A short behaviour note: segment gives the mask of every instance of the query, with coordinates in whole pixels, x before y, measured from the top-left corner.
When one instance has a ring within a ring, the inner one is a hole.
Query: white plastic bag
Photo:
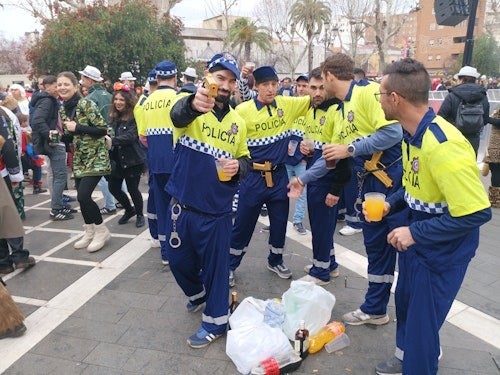
[[[266,359],[270,357],[276,357],[288,353],[292,348],[291,344],[281,329],[277,328],[273,328],[262,322],[260,324],[252,326],[245,326],[235,329],[229,330],[227,334],[226,347],[226,353],[231,359],[236,366],[238,371],[243,374],[249,374],[254,366]]]
[[[234,312],[230,315],[229,320],[230,327],[233,329],[250,326],[255,326],[263,322],[264,318],[264,313],[266,305],[265,301],[251,297],[246,297],[238,306]]]
[[[285,307],[285,321],[283,325],[283,331],[290,340],[294,340],[295,333],[299,326],[300,320],[304,320],[306,327],[312,336],[330,321],[332,310],[335,304],[335,296],[323,288],[311,282],[296,280],[291,282],[291,287],[282,295],[282,302]]]

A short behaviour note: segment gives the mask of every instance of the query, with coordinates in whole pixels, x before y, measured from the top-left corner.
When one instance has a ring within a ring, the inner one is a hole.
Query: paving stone
[[[124,306],[119,306],[107,303],[99,303],[92,299],[86,303],[78,310],[71,316],[85,319],[111,323],[116,323],[121,320],[128,310],[128,307]]]
[[[155,281],[147,280],[142,280],[122,277],[120,276],[107,285],[106,289],[115,290],[126,291],[147,294],[155,295],[159,293],[163,289],[163,285]]]
[[[148,294],[144,294],[122,290],[107,289],[105,288],[98,293],[93,299],[93,301],[102,304],[108,304],[116,306],[126,307],[127,309],[131,307],[136,307],[144,309],[158,310],[164,305],[167,300],[167,297],[159,295]]]
[[[80,362],[99,344],[97,341],[60,334],[56,332],[52,332],[43,340],[30,351],[35,354],[58,358],[66,360],[70,360],[76,362]]]
[[[109,367],[115,369],[121,369],[129,357],[135,352],[135,348],[128,347],[120,345],[107,343],[100,343],[84,360],[85,363],[92,364],[105,367]]]
[[[84,319],[71,316],[57,327],[54,332],[63,335],[102,342],[112,343],[116,343],[123,334],[127,331],[128,327],[127,325],[117,324],[93,320]]]
[[[34,375],[44,375],[48,374],[55,375],[66,375],[70,374],[72,375],[81,374],[87,366],[86,364],[79,362],[74,362],[67,360],[43,355],[39,355],[31,353],[27,353],[13,365],[2,374],[7,375],[23,375],[27,374]]]
[[[65,289],[90,270],[90,267],[77,265],[57,263],[45,261],[41,261],[35,266],[22,272],[8,282],[10,292],[14,295],[45,300],[49,300]],[[57,277],[50,277],[50,275],[57,275]]]
[[[138,374],[134,372],[129,372],[122,369],[116,369],[108,367],[93,365],[87,365],[86,369],[80,374],[85,375],[129,375]]]
[[[29,250],[31,255],[41,255],[73,237],[74,235],[67,233],[59,233],[39,231],[29,233],[25,236],[24,247]]]
[[[184,374],[188,375],[207,374],[227,375],[238,374],[235,367],[230,360],[218,360],[206,358],[199,360],[193,360],[193,355],[185,354],[180,355],[151,350],[139,349],[128,359],[123,369],[140,374]]]
[[[112,236],[102,249],[98,251],[93,253],[89,253],[86,249],[74,249],[73,244],[81,237],[74,236],[74,241],[57,251],[51,256],[67,259],[81,260],[88,261],[97,262],[101,262],[130,241],[130,239],[117,237]]]

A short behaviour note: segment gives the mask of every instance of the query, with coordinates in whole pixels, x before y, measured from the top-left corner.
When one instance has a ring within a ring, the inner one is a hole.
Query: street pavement
[[[185,307],[187,300],[176,283],[168,266],[162,266],[158,248],[150,248],[148,228],[135,229],[134,218],[126,225],[117,225],[122,212],[104,218],[112,234],[111,240],[101,251],[94,253],[74,249],[73,244],[83,233],[81,213],[77,213],[74,220],[56,222],[49,220],[50,198],[49,194],[31,195],[31,186],[25,189],[26,209],[25,246],[37,260],[37,266],[25,271],[17,271],[4,277],[8,288],[26,316],[27,331],[23,337],[0,340],[0,373],[9,374],[238,374],[236,368],[225,352],[226,338],[222,337],[206,348],[196,350],[188,347],[185,339],[199,328],[202,313],[188,313]],[[442,357],[439,368],[439,375],[491,375],[500,373],[500,259],[498,255],[500,238],[500,209],[494,209],[493,220],[482,228],[480,246],[469,267],[465,280],[441,332]],[[374,374],[374,365],[393,355],[396,328],[394,301],[392,297],[388,308],[391,320],[386,326],[370,326],[346,327],[352,344],[341,351],[329,354],[324,350],[305,359],[296,374]],[[341,275],[325,288],[336,296],[336,303],[332,312],[332,320],[340,320],[343,313],[359,307],[366,289],[366,261],[361,234],[345,237],[336,233],[335,240]],[[263,299],[279,297],[290,287],[290,280],[280,279],[266,268],[268,234],[260,230],[268,222],[267,217],[261,217],[242,265],[236,272],[236,290],[241,300],[247,296]],[[303,267],[311,262],[311,232],[304,236],[297,234],[289,221],[285,259],[296,280],[304,275]],[[102,207],[101,192],[94,193]],[[141,190],[146,193],[147,188],[143,180]],[[70,189],[69,194],[75,196],[76,192]],[[343,224],[338,222],[337,233]]]

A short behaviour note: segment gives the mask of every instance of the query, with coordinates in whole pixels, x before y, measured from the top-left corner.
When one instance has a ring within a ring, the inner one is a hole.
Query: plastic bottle
[[[299,324],[299,328],[296,332],[295,335],[294,346],[295,352],[299,354],[300,357],[304,359],[306,356],[307,358],[309,343],[309,332],[305,327],[305,322],[304,320],[300,320]]]
[[[292,350],[289,351],[289,352],[272,357],[260,362],[260,364],[254,367],[251,371],[251,375],[276,375],[285,374],[296,370],[301,366],[302,360],[299,355]]]
[[[337,336],[345,332],[345,327],[343,323],[334,321],[328,324],[324,327],[320,329],[320,331],[310,337],[309,342],[309,353],[312,354],[317,352],[321,350],[325,344],[333,340]]]

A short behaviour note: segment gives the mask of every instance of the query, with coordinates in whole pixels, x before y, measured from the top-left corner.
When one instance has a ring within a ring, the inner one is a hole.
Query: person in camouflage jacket
[[[100,250],[111,236],[104,224],[99,207],[92,199],[92,194],[102,176],[110,174],[111,170],[109,155],[106,145],[105,138],[107,131],[107,125],[95,103],[80,96],[77,77],[71,72],[61,72],[57,79],[58,93],[63,100],[63,104],[60,110],[61,124],[58,129],[63,137],[73,136],[74,151],[73,170],[77,192],[77,197],[85,223],[84,227],[85,231],[84,236],[78,241],[73,244],[76,249],[86,248],[90,253]]]

